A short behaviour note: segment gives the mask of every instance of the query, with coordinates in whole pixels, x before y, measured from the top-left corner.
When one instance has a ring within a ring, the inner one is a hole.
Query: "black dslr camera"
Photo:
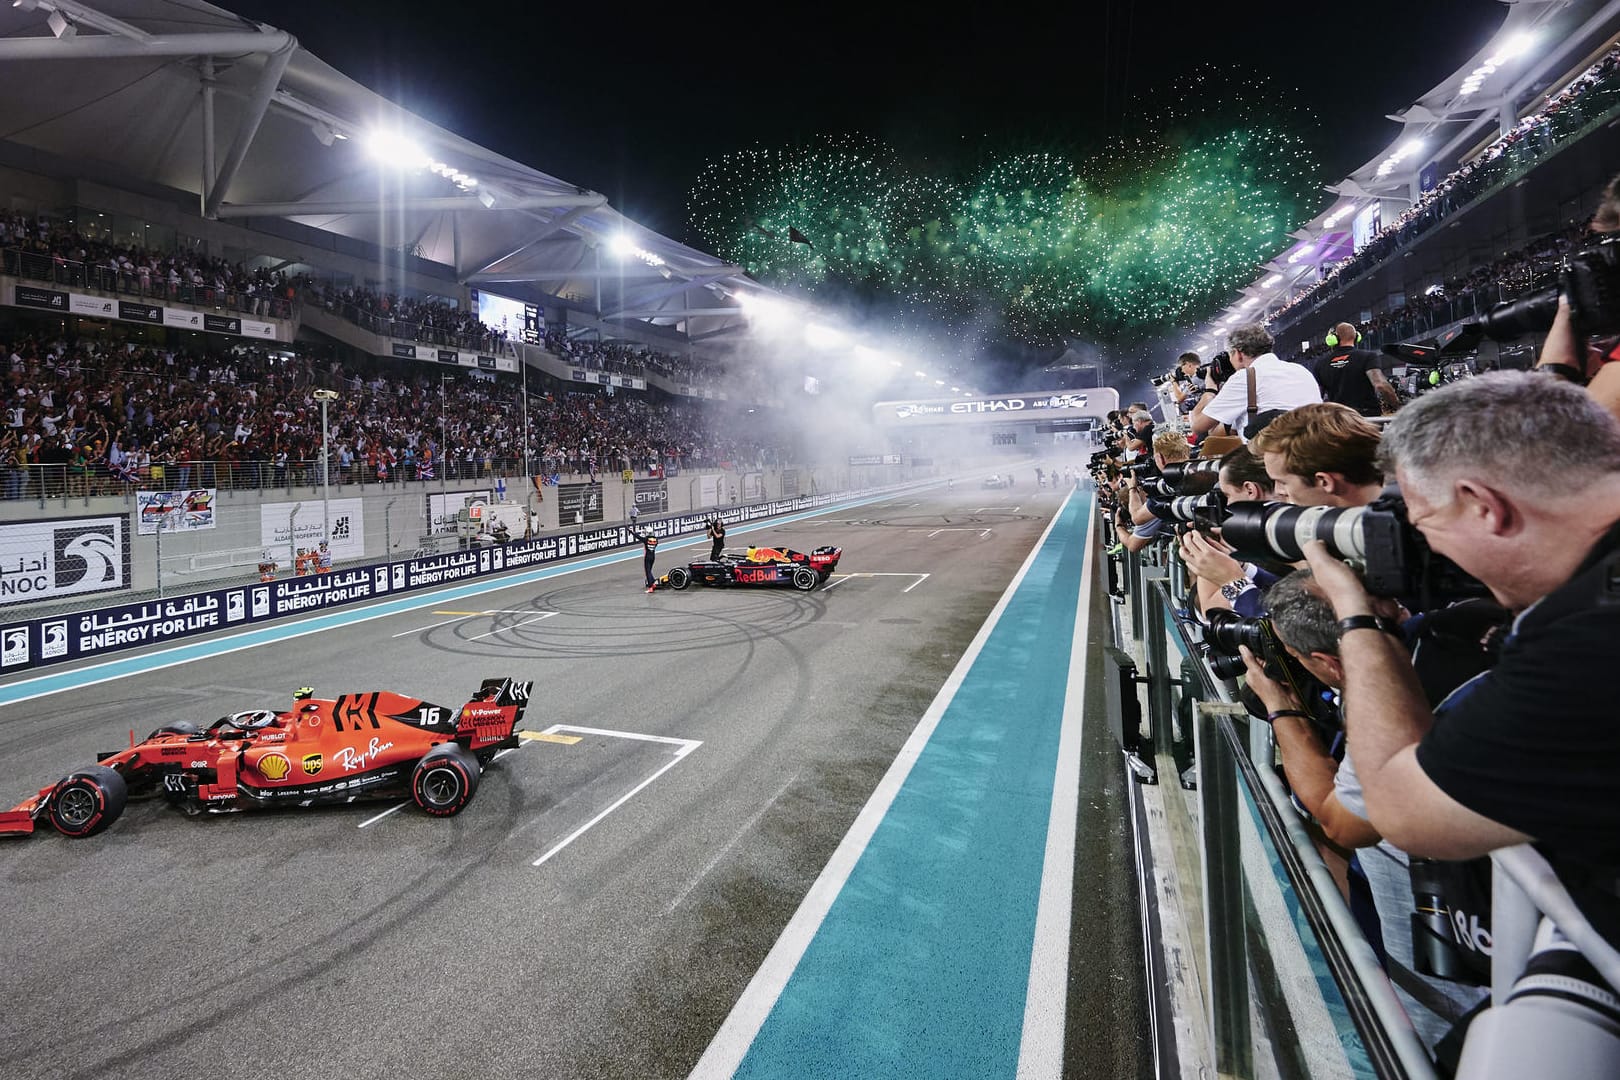
[[[1430,549],[1422,533],[1408,522],[1405,500],[1393,484],[1377,500],[1365,507],[1304,506],[1273,502],[1239,502],[1231,504],[1229,514],[1222,527],[1222,535],[1239,559],[1279,559],[1288,563],[1304,560],[1303,546],[1313,540],[1322,540],[1334,557],[1358,567],[1371,594],[1399,599],[1412,612],[1429,611],[1456,600],[1490,595],[1488,590],[1454,563]]]
[[[1323,687],[1287,650],[1278,637],[1270,618],[1246,618],[1229,609],[1213,608],[1206,612],[1205,651],[1212,671],[1220,678],[1233,679],[1245,673],[1246,667],[1239,649],[1246,646],[1262,665],[1267,677],[1288,687],[1310,715],[1314,724],[1325,732],[1331,732],[1340,725],[1336,711],[1327,706],[1322,695]],[[1256,695],[1245,686],[1239,698],[1251,715],[1264,720],[1268,712]]]
[[[1485,334],[1497,341],[1510,341],[1528,334],[1545,332],[1552,326],[1561,294],[1569,300],[1572,325],[1578,339],[1620,333],[1620,236],[1612,237],[1567,256],[1561,268],[1557,284],[1536,293],[1497,305],[1478,326]]]

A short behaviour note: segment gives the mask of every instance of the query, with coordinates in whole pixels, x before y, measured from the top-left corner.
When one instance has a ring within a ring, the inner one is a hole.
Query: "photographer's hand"
[[[1333,557],[1323,542],[1314,540],[1304,546],[1307,563],[1312,571],[1316,588],[1329,603],[1338,619],[1374,613],[1373,600],[1359,576],[1346,564]]]
[[[1182,558],[1190,570],[1200,579],[1221,585],[1240,580],[1244,575],[1241,565],[1229,555],[1213,546],[1206,538],[1195,532],[1190,532],[1181,537],[1180,548]]]
[[[1247,685],[1256,695],[1269,713],[1285,710],[1303,711],[1303,705],[1290,687],[1273,679],[1265,672],[1263,663],[1245,646],[1240,646],[1240,654],[1245,664]]]

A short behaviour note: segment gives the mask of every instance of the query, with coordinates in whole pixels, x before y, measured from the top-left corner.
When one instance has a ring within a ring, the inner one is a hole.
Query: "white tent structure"
[[[643,322],[682,333],[692,343],[745,327],[735,293],[760,290],[740,268],[642,228],[609,206],[605,197],[508,159],[412,114],[333,69],[285,32],[195,0],[15,0],[0,9],[0,149],[92,165],[135,186],[195,196],[198,213],[209,219],[283,219],[392,250],[405,250],[452,269],[456,281],[497,291],[593,298],[602,324]]]

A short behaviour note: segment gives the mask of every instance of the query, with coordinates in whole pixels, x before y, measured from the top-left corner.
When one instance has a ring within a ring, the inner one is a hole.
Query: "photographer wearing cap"
[[[1435,390],[1403,408],[1385,431],[1380,459],[1404,492],[1409,520],[1432,548],[1481,581],[1504,606],[1518,613],[1495,666],[1453,693],[1432,713],[1402,643],[1382,630],[1362,580],[1316,541],[1304,547],[1317,582],[1340,621],[1348,742],[1364,787],[1370,820],[1384,837],[1415,856],[1464,860],[1510,845],[1533,841],[1594,925],[1610,942],[1620,942],[1620,733],[1608,672],[1620,638],[1620,424],[1580,388],[1528,372],[1497,372]]]
[[[1330,351],[1317,359],[1312,368],[1324,401],[1347,405],[1364,416],[1377,416],[1394,412],[1400,404],[1398,395],[1381,368],[1379,353],[1357,347],[1362,337],[1353,324],[1341,321],[1327,336],[1326,341]]]
[[[1298,505],[1351,507],[1368,505],[1381,494],[1384,478],[1377,461],[1381,432],[1348,406],[1329,402],[1299,407],[1275,419],[1256,435],[1248,447],[1261,458],[1275,486],[1276,499]]]
[[[1273,351],[1275,340],[1261,323],[1249,323],[1234,328],[1226,337],[1231,363],[1238,372],[1218,388],[1213,373],[1206,375],[1206,386],[1189,419],[1194,433],[1201,436],[1211,432],[1240,434],[1250,439],[1277,414],[1322,400],[1315,378],[1305,367],[1279,359]]]

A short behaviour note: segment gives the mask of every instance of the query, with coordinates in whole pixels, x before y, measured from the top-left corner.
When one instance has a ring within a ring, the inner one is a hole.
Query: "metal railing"
[[[476,352],[498,353],[504,351],[510,344],[506,338],[492,331],[458,332],[424,323],[401,319],[364,309],[355,304],[332,298],[324,298],[318,293],[309,295],[309,300],[325,311],[374,334],[399,340]]]
[[[1110,588],[1126,605],[1116,650],[1131,680],[1145,690],[1146,737],[1120,716],[1119,694],[1110,701],[1110,719],[1136,781],[1161,786],[1166,813],[1197,839],[1192,863],[1179,862],[1187,853],[1152,855],[1156,865],[1176,862],[1176,876],[1194,881],[1197,911],[1183,913],[1187,924],[1200,927],[1195,948],[1206,1046],[1185,1048],[1183,1056],[1204,1058],[1219,1076],[1367,1077],[1382,1080],[1432,1080],[1433,1066],[1275,771],[1269,728],[1253,723],[1205,661],[1184,616],[1185,570],[1160,543],[1110,566]]]
[[[231,312],[245,315],[286,319],[292,316],[291,300],[271,295],[272,286],[251,289],[169,282],[160,272],[143,273],[87,263],[15,248],[0,250],[0,270],[9,275],[64,287]]]

